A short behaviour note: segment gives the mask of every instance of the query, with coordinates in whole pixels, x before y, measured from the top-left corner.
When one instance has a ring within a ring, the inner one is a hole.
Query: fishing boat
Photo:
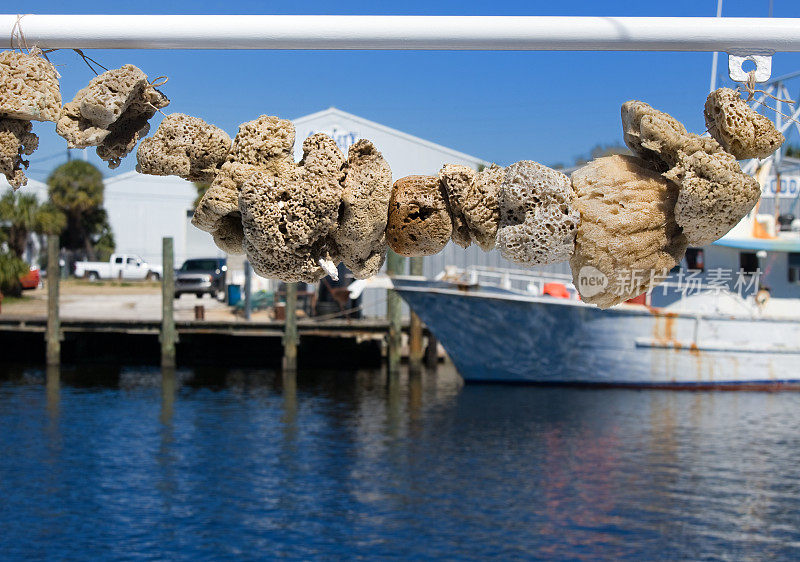
[[[445,349],[466,382],[677,387],[712,387],[728,385],[755,388],[800,384],[800,287],[793,289],[797,297],[773,296],[764,289],[767,281],[777,288],[778,267],[758,280],[754,274],[745,280],[749,294],[716,286],[703,287],[695,281],[693,290],[676,280],[685,269],[644,298],[604,310],[580,301],[568,276],[533,272],[476,267],[446,272],[440,279],[429,281],[417,278],[393,278],[394,288],[421,318]],[[737,247],[715,246],[700,250],[711,265]],[[772,252],[765,260],[788,259],[786,252]],[[791,247],[800,253],[800,240]]]
[[[434,280],[398,276],[392,280],[394,287],[438,338],[466,382],[686,387],[773,388],[784,386],[800,387],[800,218],[800,160],[787,157],[779,151],[765,160],[746,162],[742,170],[755,176],[763,188],[760,204],[717,243],[701,248],[690,248],[681,264],[653,291],[605,311],[581,301],[569,275],[552,272],[479,267],[449,268]],[[767,83],[765,92],[778,99],[789,96],[783,80],[800,76],[799,72]],[[800,108],[785,121],[776,113],[776,124],[783,133],[790,125],[799,129]]]
[[[800,220],[782,214],[779,221],[773,215],[754,212],[724,237],[708,247],[690,248],[681,264],[672,271],[666,281],[640,297],[605,310],[581,301],[569,274],[482,267],[450,268],[433,280],[416,277],[394,277],[393,286],[440,341],[464,379],[469,382],[577,384],[694,387],[732,386],[754,388],[800,384]],[[800,177],[785,176],[784,182],[797,182],[800,189]]]

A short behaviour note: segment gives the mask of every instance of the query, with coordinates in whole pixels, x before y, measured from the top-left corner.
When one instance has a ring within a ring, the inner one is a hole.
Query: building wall
[[[131,172],[105,180],[105,205],[114,234],[118,252],[138,254],[148,262],[158,264],[162,262],[162,237],[173,236],[176,266],[189,257],[214,256],[225,256],[223,252],[216,247],[208,233],[199,231],[189,223],[188,213],[197,194],[193,183],[174,176],[151,176]]]

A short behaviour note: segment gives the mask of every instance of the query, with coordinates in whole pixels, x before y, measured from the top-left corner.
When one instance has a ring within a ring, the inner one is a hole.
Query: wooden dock
[[[383,337],[388,333],[390,324],[387,319],[339,319],[317,320],[310,318],[296,320],[299,336],[308,335],[331,337]],[[236,322],[222,321],[192,320],[175,322],[179,336],[189,334],[211,334],[237,336],[268,337],[281,337],[284,332],[284,321],[246,321]],[[161,328],[161,320],[99,319],[77,319],[61,318],[61,333],[93,333],[142,334],[159,335]],[[47,316],[4,315],[0,315],[0,331],[28,332],[45,333],[47,325]],[[408,330],[408,321],[403,328]]]
[[[246,367],[280,367],[283,351],[284,321],[244,321],[186,320],[175,322],[177,334],[176,352],[178,365],[226,365]],[[159,365],[161,320],[62,318],[60,322],[62,359],[64,363],[81,364],[118,362]],[[316,320],[311,317],[296,320],[299,338],[298,361],[300,366],[327,367],[379,367],[385,356],[390,323],[387,319],[338,319]],[[0,318],[0,351],[0,363],[23,361],[40,362],[45,356],[45,336],[47,332],[47,317],[3,314]],[[408,331],[408,322],[404,322],[403,329]]]

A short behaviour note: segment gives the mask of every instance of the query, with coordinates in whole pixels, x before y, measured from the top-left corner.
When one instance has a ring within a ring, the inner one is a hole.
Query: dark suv
[[[201,258],[186,260],[180,269],[176,270],[175,287],[175,299],[184,293],[193,293],[200,299],[206,293],[215,297],[220,293],[224,293],[226,285],[226,277],[227,267],[225,258]]]

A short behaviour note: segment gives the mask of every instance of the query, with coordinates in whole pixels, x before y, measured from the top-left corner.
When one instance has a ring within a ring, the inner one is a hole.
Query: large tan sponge
[[[387,225],[389,204],[392,190],[392,175],[390,167],[381,154],[370,141],[362,139],[350,147],[346,164],[338,225],[332,236],[336,249],[336,254],[356,278],[366,278],[377,274],[383,264],[387,249],[385,230]]]
[[[580,212],[580,223],[575,240],[575,249],[570,261],[574,283],[584,301],[606,308],[613,306],[643,293],[663,279],[670,269],[679,263],[685,253],[687,242],[675,220],[673,211],[678,195],[678,187],[647,166],[647,162],[635,157],[617,155],[596,160],[572,173],[572,182],[575,192],[574,206]]]
[[[742,100],[738,92],[729,88],[720,88],[710,93],[705,103],[704,113],[706,125],[710,135],[718,141],[725,149],[739,160],[753,158],[765,158],[780,148],[785,139],[768,118],[758,113]]]
[[[331,256],[331,234],[336,227],[342,193],[344,157],[333,139],[319,132],[303,142],[303,160],[289,171],[278,175],[258,172],[249,177],[242,186],[239,202],[244,232],[244,249],[253,268],[259,275],[288,282],[316,282],[327,273],[320,262],[326,262],[333,268]]]
[[[277,176],[287,173],[293,169],[295,165],[292,154],[295,137],[295,130],[292,122],[273,116],[262,115],[257,119],[241,124],[226,160],[196,208],[192,221],[193,226],[212,234],[217,245],[226,252],[236,254],[243,254],[244,233],[241,224],[241,215],[239,207],[239,193],[244,182],[253,174],[259,172],[268,175]]]
[[[158,110],[167,106],[169,101],[164,94],[154,88],[147,79],[147,75],[134,65],[127,64],[120,68],[107,71],[92,79],[89,84],[78,92],[71,102],[63,106],[55,131],[66,140],[70,148],[84,148],[97,145],[97,155],[109,163],[110,168],[118,167],[122,158],[132,151],[139,139],[146,135],[149,130],[149,120]]]
[[[757,180],[751,176],[744,174],[734,156],[725,152],[710,154],[699,151],[693,154],[682,157],[679,165],[666,173],[665,177],[679,184],[680,188],[675,208],[675,217],[691,246],[701,246],[709,244],[719,239],[731,229],[753,208],[760,198],[761,190]]]
[[[137,172],[153,175],[176,175],[190,181],[209,183],[213,181],[227,157],[231,147],[231,139],[225,131],[207,123],[203,119],[175,113],[164,118],[153,136],[142,141],[137,151]]]
[[[61,110],[61,96],[59,88],[59,76],[54,66],[40,54],[39,49],[34,49],[29,53],[6,51],[0,52],[0,117],[24,120],[49,121],[57,121]]]
[[[402,178],[396,181],[393,187],[389,208],[386,236],[390,248],[399,255],[411,257],[433,255],[442,250],[450,239],[452,232],[452,224],[444,192],[438,177],[416,175]]]
[[[681,123],[668,114],[657,110],[642,101],[631,100],[622,104],[621,113],[625,143],[636,155],[646,160],[658,171],[665,172],[678,164],[682,156],[699,151],[710,153],[722,152],[723,148],[714,139],[689,133]]]
[[[579,216],[572,204],[574,193],[570,179],[564,174],[532,161],[520,161],[506,168],[499,196],[499,227],[497,233],[497,246],[504,258],[525,266],[544,265],[568,260],[573,250],[575,233],[579,222]]]
[[[760,193],[756,180],[742,172],[734,156],[728,153],[717,140],[688,133],[683,125],[667,114],[656,110],[643,102],[629,101],[622,105],[622,119],[626,142],[633,151],[649,161],[652,167],[679,186],[679,192],[675,214],[676,221],[682,227],[690,246],[700,246],[708,244],[724,235],[750,211],[758,200]]]
[[[466,166],[449,164],[440,169],[439,177],[445,190],[452,221],[452,240],[464,248],[475,242],[485,251],[489,251],[495,247],[499,218],[498,196],[505,173],[504,169],[494,164],[478,172]]]
[[[0,173],[4,174],[12,188],[16,189],[26,184],[27,180],[22,169],[28,167],[29,162],[23,159],[23,155],[31,155],[38,146],[38,137],[32,133],[32,123],[26,120],[8,119],[0,119]]]

